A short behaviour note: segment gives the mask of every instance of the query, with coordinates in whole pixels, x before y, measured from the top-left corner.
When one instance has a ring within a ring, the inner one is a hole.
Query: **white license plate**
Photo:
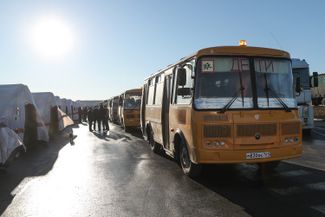
[[[271,156],[271,152],[249,152],[251,153],[246,153],[246,159],[261,159],[270,158]]]

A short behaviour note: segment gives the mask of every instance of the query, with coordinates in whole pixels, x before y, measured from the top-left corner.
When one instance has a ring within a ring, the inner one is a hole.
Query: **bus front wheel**
[[[148,140],[151,150],[155,153],[159,153],[160,149],[159,145],[154,141],[154,137],[153,132],[154,131],[150,130],[149,129]]]
[[[185,144],[181,143],[180,148],[179,156],[180,164],[182,168],[184,174],[190,177],[196,177],[200,175],[201,174],[202,166],[198,164],[194,164],[191,160],[189,156],[189,153]]]

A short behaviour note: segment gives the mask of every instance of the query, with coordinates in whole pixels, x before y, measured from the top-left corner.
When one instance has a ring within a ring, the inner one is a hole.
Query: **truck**
[[[299,115],[302,123],[303,129],[304,132],[309,133],[313,129],[314,125],[314,109],[312,101],[312,95],[310,78],[309,71],[309,64],[303,59],[293,58],[292,61],[293,83],[297,102],[298,106]]]
[[[320,105],[325,105],[325,75],[323,72],[322,74],[318,74],[318,72],[313,72],[313,74],[310,79],[311,79],[311,84],[312,84],[311,88],[312,92],[312,98],[313,104],[317,106]]]

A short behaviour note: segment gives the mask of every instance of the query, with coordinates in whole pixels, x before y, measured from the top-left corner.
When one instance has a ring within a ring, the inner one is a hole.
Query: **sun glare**
[[[74,44],[74,40],[72,31],[69,27],[62,19],[55,17],[48,17],[42,19],[33,26],[31,30],[31,37],[32,47],[41,55],[47,57],[60,57],[70,52]]]

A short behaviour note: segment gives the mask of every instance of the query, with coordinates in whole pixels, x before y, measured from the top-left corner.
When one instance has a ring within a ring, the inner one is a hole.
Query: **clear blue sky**
[[[124,90],[140,86],[148,75],[169,64],[204,47],[227,45],[237,45],[240,39],[246,39],[250,45],[283,49],[290,52],[291,56],[305,59],[309,62],[311,71],[325,72],[325,0],[319,0],[304,1],[298,0],[274,0],[270,1],[256,0],[239,1],[229,0],[204,0],[200,1],[188,0],[163,0],[159,1],[149,0],[122,0],[118,1],[104,0],[75,1],[61,0],[54,1],[36,0],[0,0],[0,84],[21,83],[27,84],[32,91],[50,91],[57,95],[75,100],[80,99],[106,99],[112,96],[119,94]],[[44,58],[35,52],[30,45],[27,36],[31,25],[38,22],[45,16],[60,17],[72,30],[74,38],[74,46],[63,58]]]

